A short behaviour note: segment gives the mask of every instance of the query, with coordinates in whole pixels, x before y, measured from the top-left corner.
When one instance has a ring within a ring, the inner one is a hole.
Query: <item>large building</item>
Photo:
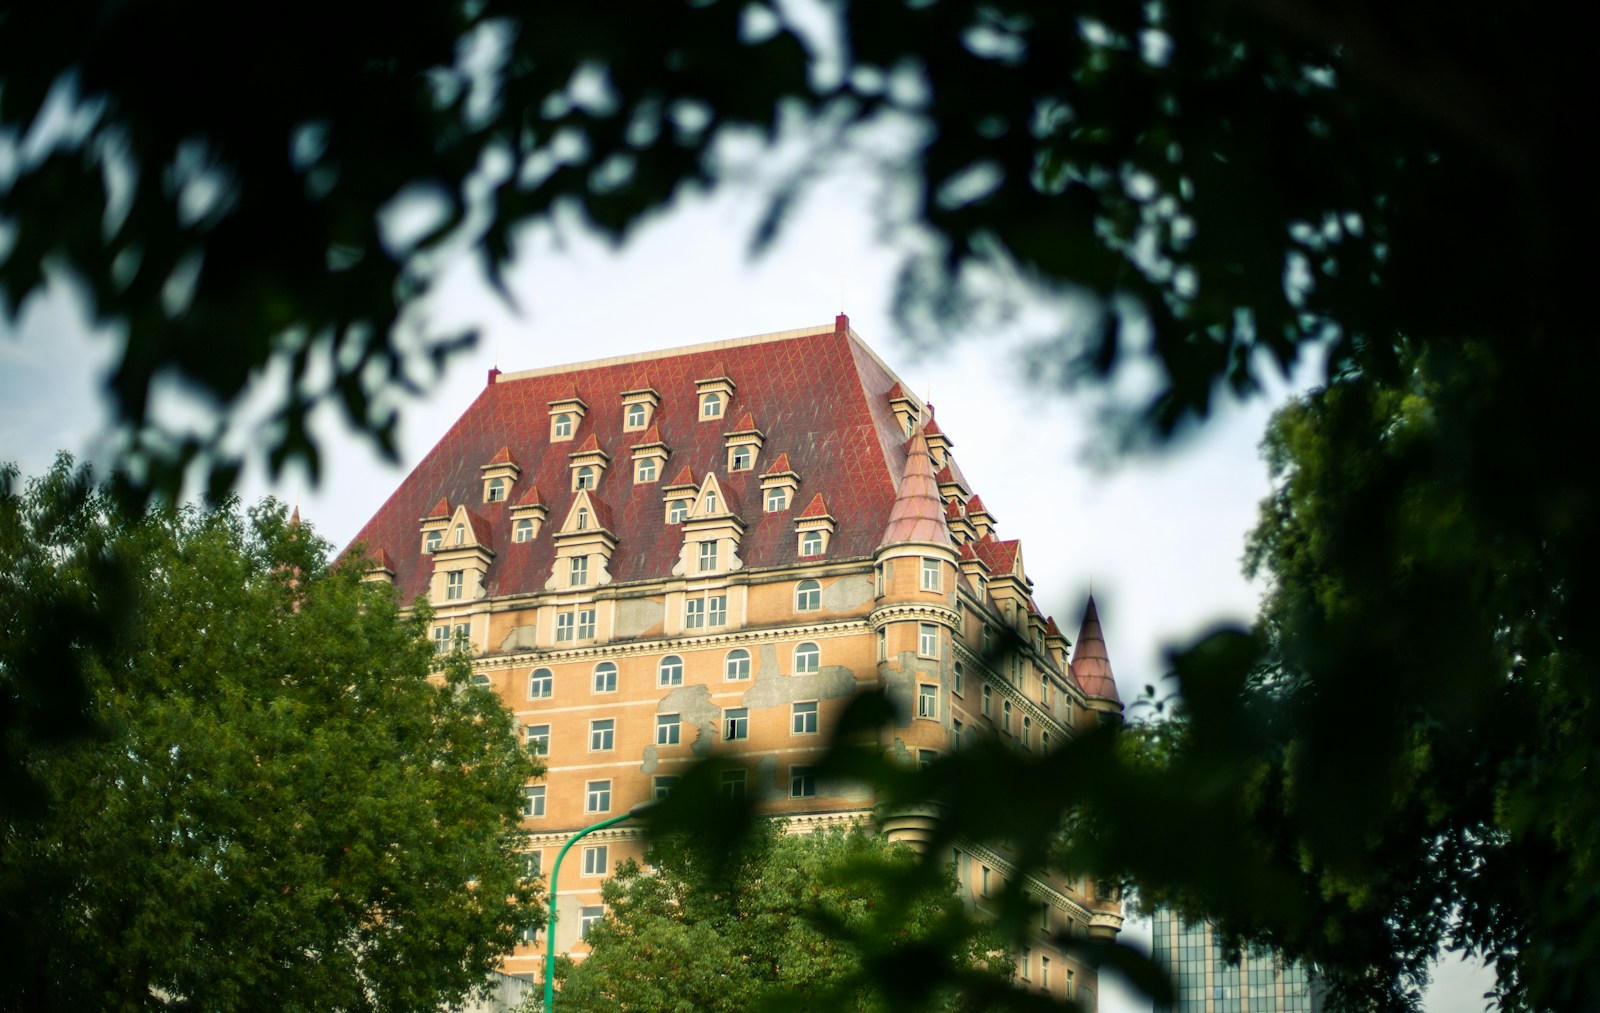
[[[857,691],[884,688],[903,714],[882,745],[914,764],[978,735],[996,735],[1028,750],[1050,750],[1094,722],[1120,719],[1121,709],[1092,600],[1074,646],[1035,605],[1019,542],[998,537],[995,518],[968,484],[932,413],[856,335],[842,315],[831,325],[520,373],[491,372],[481,394],[357,536],[378,563],[371,577],[394,582],[406,600],[431,602],[438,648],[470,650],[476,677],[500,693],[547,762],[547,776],[527,787],[526,826],[534,835],[530,866],[541,870],[575,831],[670,790],[680,770],[713,750],[737,755],[744,765],[725,774],[724,791],[753,796],[797,831],[874,819],[871,791],[821,782],[813,772],[830,720]],[[1095,974],[1051,941],[1065,934],[1115,935],[1122,923],[1119,903],[1090,896],[1080,883],[1037,877],[1024,886],[1040,903],[1037,945],[1024,947],[1019,967],[1028,986],[1094,1005]],[[585,838],[561,869],[557,948],[581,957],[586,926],[603,915],[598,887],[619,860],[642,852],[637,829],[626,823]],[[979,910],[1016,872],[996,845],[971,842],[953,855],[967,900]],[[532,925],[525,943],[504,965],[509,974],[539,975],[545,940]],[[903,812],[878,819],[885,832],[917,844],[923,818]],[[986,648],[1004,634],[1022,645],[997,672],[985,664]]]
[[[1271,951],[1251,950],[1240,955],[1234,963],[1210,924],[1184,921],[1169,909],[1159,908],[1153,914],[1151,958],[1171,975],[1176,996],[1172,1005],[1156,1004],[1153,1013],[1321,1013],[1322,991],[1304,965],[1286,961]]]

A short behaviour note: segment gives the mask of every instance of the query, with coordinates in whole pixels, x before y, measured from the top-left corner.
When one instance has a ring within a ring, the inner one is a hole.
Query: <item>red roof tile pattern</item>
[[[588,453],[600,450],[597,434],[591,433],[587,440],[574,453]]]
[[[992,521],[992,517],[983,503],[980,496],[974,495],[967,501],[967,513],[969,517],[978,514],[989,515]]]
[[[805,510],[798,515],[799,518],[827,517],[831,516],[822,494],[817,492]]]
[[[790,514],[760,511],[759,475],[754,472],[723,473],[727,453],[719,427],[700,425],[696,381],[726,376],[738,385],[740,407],[765,421],[767,448],[788,456],[791,467],[801,478],[796,500],[813,504],[800,517],[831,515],[839,522],[827,552],[832,559],[871,558],[889,518],[905,463],[904,436],[884,396],[897,381],[857,339],[828,325],[811,334],[663,353],[648,360],[651,382],[662,396],[654,418],[659,435],[683,464],[675,484],[697,485],[693,476],[714,471],[731,504],[753,503],[738,552],[748,568],[790,565],[799,557]],[[480,394],[355,537],[375,550],[388,551],[395,562],[395,585],[408,602],[426,589],[433,557],[419,551],[418,522],[428,503],[473,502],[481,492],[480,464],[503,445],[520,461],[530,486],[553,491],[543,502],[555,516],[565,516],[572,502],[566,442],[550,443],[548,403],[575,395],[577,378],[593,398],[618,397],[638,379],[638,360],[500,376]],[[683,538],[681,526],[666,523],[660,485],[631,483],[625,473],[607,473],[597,492],[607,500],[618,545],[608,568],[616,582],[664,578],[678,560]],[[543,590],[555,558],[548,527],[537,538],[493,559],[485,577],[490,596]],[[598,411],[584,419],[597,448],[626,453],[637,433],[624,433],[622,412]],[[510,543],[511,505],[504,500],[482,505],[483,519],[502,545]]]
[[[731,432],[738,433],[755,431],[756,427],[754,423],[752,413],[747,411],[739,420]]]
[[[671,483],[668,483],[669,486],[699,486],[695,479],[690,466],[685,465]]]
[[[652,425],[634,446],[646,446],[663,442],[660,437],[659,426]]]
[[[1013,574],[1021,543],[1017,540],[999,541],[990,534],[972,543],[979,559],[983,561],[992,573],[1007,575]],[[975,496],[971,502],[978,502]]]
[[[514,464],[510,451],[509,446],[503,444],[500,449],[488,463],[491,466],[495,465]]]
[[[393,572],[394,568],[394,562],[386,550],[379,549],[375,555],[370,557],[372,563],[371,570],[387,570]]]
[[[763,473],[764,476],[779,475],[793,472],[787,452],[780,454],[771,467],[767,471]]]
[[[1071,662],[1072,671],[1088,697],[1120,702],[1094,599],[1090,594]]]
[[[956,520],[964,517],[964,513],[958,500],[951,500],[947,505],[945,511],[945,516],[947,520]]]
[[[486,518],[463,506],[462,511],[465,515],[473,532],[474,538],[478,545],[492,550],[494,543],[492,526]]]
[[[421,516],[431,519],[443,517],[448,517],[452,512],[448,497],[442,497],[435,505],[431,511]]]
[[[922,428],[918,427],[912,435],[898,494],[879,544],[927,543],[949,547],[953,545],[945,522],[943,505],[934,475],[931,457]]]
[[[537,484],[531,484],[528,489],[524,494],[517,502],[516,506],[527,506],[542,505],[543,501]]]

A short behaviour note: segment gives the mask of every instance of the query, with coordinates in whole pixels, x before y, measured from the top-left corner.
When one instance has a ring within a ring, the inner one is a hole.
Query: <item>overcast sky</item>
[[[403,407],[400,465],[388,466],[329,416],[320,432],[325,480],[316,488],[294,475],[270,487],[258,469],[245,480],[247,499],[269,492],[298,505],[320,533],[342,547],[476,396],[491,365],[513,371],[830,323],[838,311],[905,382],[933,404],[964,473],[996,518],[999,538],[1019,538],[1037,602],[1074,638],[1091,583],[1124,702],[1161,683],[1167,645],[1185,642],[1219,621],[1247,622],[1260,593],[1239,572],[1243,542],[1268,483],[1256,447],[1270,412],[1290,388],[1221,410],[1201,432],[1166,454],[1125,459],[1106,469],[1085,463],[1108,439],[1096,425],[1089,399],[1030,386],[1014,353],[1019,328],[986,327],[957,335],[951,344],[900,331],[891,307],[901,250],[879,239],[875,204],[882,196],[852,179],[834,178],[821,185],[790,219],[776,246],[752,262],[747,241],[761,206],[751,195],[723,192],[715,200],[691,199],[649,224],[619,251],[575,228],[532,232],[508,281],[520,305],[515,310],[484,289],[466,266],[454,273],[434,308],[438,318],[483,329],[477,349],[459,356],[425,398]],[[42,471],[58,448],[94,459],[105,417],[98,390],[111,343],[89,337],[66,290],[29,308],[15,340],[0,340],[0,460],[15,460],[26,475]],[[1484,983],[1478,979],[1430,997],[1429,1009],[1480,1008]],[[1149,1008],[1108,985],[1102,1007],[1108,1013]],[[1134,926],[1128,935],[1147,939],[1147,928]]]

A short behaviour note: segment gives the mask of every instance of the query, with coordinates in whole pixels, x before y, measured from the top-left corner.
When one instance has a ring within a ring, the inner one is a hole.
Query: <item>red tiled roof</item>
[[[674,486],[699,486],[695,479],[690,466],[685,465],[669,485]]]
[[[1046,619],[1045,631],[1047,636],[1062,636],[1059,628],[1052,615]]]
[[[599,450],[600,448],[597,435],[592,432],[587,440],[579,447],[576,453],[586,453]]]
[[[517,502],[517,506],[526,506],[539,505],[543,502],[537,484],[530,484],[529,488]]]
[[[386,550],[379,549],[375,555],[370,557],[372,564],[371,570],[385,569],[394,572],[394,566],[393,561]]]
[[[799,514],[798,518],[806,518],[831,516],[821,493],[816,493],[804,511]]]
[[[468,508],[462,507],[462,511],[466,516],[473,531],[476,542],[481,546],[492,550],[494,544],[492,527],[487,519]]]
[[[976,560],[982,562],[973,550],[971,542],[963,542],[958,548],[958,558],[962,560]]]
[[[738,553],[749,568],[789,565],[799,558],[791,514],[761,511],[757,472],[726,473],[726,444],[717,427],[700,425],[696,381],[725,375],[737,383],[743,409],[767,421],[766,447],[788,457],[791,469],[803,477],[795,499],[812,504],[800,517],[833,515],[838,523],[827,553],[833,559],[871,558],[890,515],[905,462],[902,434],[884,395],[897,381],[855,337],[835,331],[831,322],[811,334],[663,353],[648,359],[651,382],[662,398],[654,417],[658,434],[682,465],[674,484],[697,485],[693,477],[715,471],[731,504],[753,503]],[[480,464],[505,445],[521,464],[529,486],[547,490],[544,506],[563,518],[572,502],[566,443],[550,444],[548,402],[575,394],[578,379],[596,406],[615,401],[638,380],[638,360],[500,375],[473,402],[353,539],[389,552],[395,563],[395,584],[407,601],[426,589],[433,558],[419,549],[418,520],[428,503],[475,502],[481,494]],[[632,483],[620,468],[603,476],[597,492],[607,500],[618,545],[608,568],[616,582],[665,578],[679,558],[682,528],[665,523],[661,485]],[[542,590],[554,566],[554,549],[547,529],[538,538],[494,559],[485,577],[491,596]],[[594,447],[624,454],[638,434],[623,432],[623,412],[595,410],[585,418]],[[511,543],[509,502],[482,503],[483,518],[502,544]],[[825,504],[819,496],[823,487],[832,499]]]
[[[988,567],[991,573],[1008,574],[1013,573],[1020,546],[1019,540],[998,541],[990,534],[973,543],[976,554]],[[969,502],[969,515],[971,511]]]
[[[432,510],[423,516],[430,519],[442,517],[448,517],[452,512],[448,497],[442,497],[435,505]]]
[[[893,400],[907,398],[909,397],[904,391],[900,383],[897,380],[887,392],[885,396],[887,400]]]
[[[514,464],[510,451],[509,446],[503,444],[500,449],[488,463],[490,465]]]
[[[792,468],[787,452],[780,454],[771,467],[763,475],[767,476],[792,472]]]
[[[1071,661],[1071,669],[1088,697],[1111,700],[1120,702],[1093,595],[1090,595]]]
[[[568,401],[583,401],[574,382],[569,381],[552,392],[553,396],[548,399],[548,403],[554,403]]]
[[[954,520],[964,517],[964,513],[961,507],[959,500],[953,499],[946,505],[945,514],[947,520]]]
[[[967,501],[967,514],[970,516],[981,513],[988,514],[988,512],[982,501],[980,496],[974,495]]]
[[[757,428],[754,423],[752,413],[746,412],[739,420],[732,432],[742,432],[753,431]]]
[[[882,545],[906,543],[925,543],[948,546],[952,545],[944,518],[943,506],[934,477],[931,457],[922,428],[918,427],[912,435],[898,494],[880,541]]]
[[[924,431],[927,436],[944,435],[931,414],[924,426]]]
[[[643,446],[662,442],[659,431],[658,425],[652,425],[634,446]]]

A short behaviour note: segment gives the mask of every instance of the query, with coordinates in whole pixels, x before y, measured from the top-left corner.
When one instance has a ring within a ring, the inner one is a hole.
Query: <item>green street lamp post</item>
[[[549,886],[549,910],[546,941],[546,955],[544,979],[544,1013],[554,1013],[554,976],[556,956],[554,939],[557,919],[558,879],[562,861],[572,846],[587,835],[630,819],[643,817],[658,804],[654,801],[646,801],[633,806],[628,812],[597,823],[581,830],[567,841],[558,853],[552,868]]]

